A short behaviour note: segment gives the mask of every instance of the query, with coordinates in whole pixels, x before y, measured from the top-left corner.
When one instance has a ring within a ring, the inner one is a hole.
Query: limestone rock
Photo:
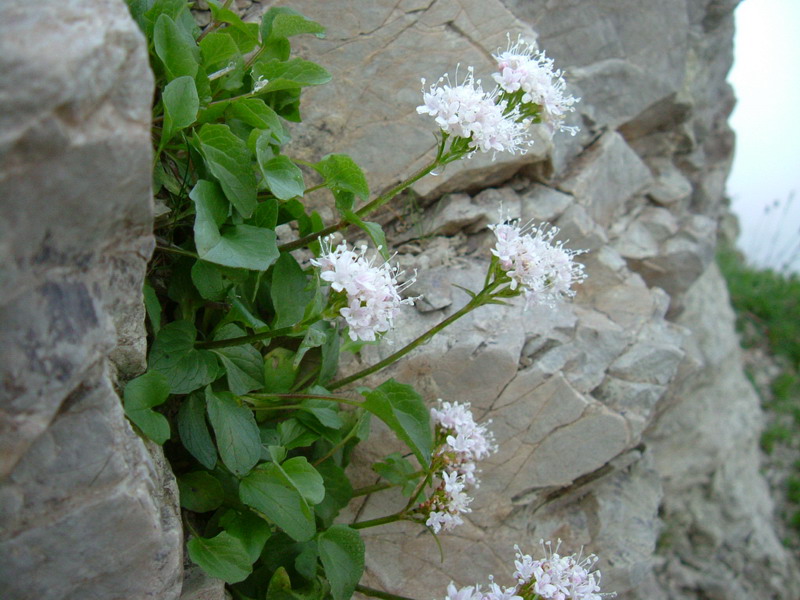
[[[733,425],[720,436],[711,409],[679,409],[686,387],[710,381],[716,371],[735,346],[729,323],[715,342],[699,342],[710,329],[698,326],[698,304],[687,300],[686,316],[674,324],[683,297],[710,265],[724,181],[732,149],[727,119],[731,93],[724,80],[729,65],[733,3],[671,0],[645,6],[640,2],[536,3],[506,0],[504,8],[491,3],[493,32],[508,26],[538,39],[582,98],[579,108],[583,132],[539,147],[522,162],[465,162],[416,187],[428,199],[453,190],[451,198],[423,206],[415,218],[427,227],[425,235],[402,233],[403,267],[420,268],[420,287],[432,300],[404,313],[393,336],[396,348],[459,308],[466,298],[451,283],[478,290],[493,241],[480,227],[491,220],[492,207],[478,191],[487,187],[523,219],[555,221],[569,247],[589,250],[578,257],[589,273],[572,304],[555,310],[510,308],[473,313],[381,376],[411,382],[427,397],[470,401],[480,420],[491,416],[501,450],[486,463],[469,522],[454,535],[442,537],[446,559],[440,566],[436,548],[405,523],[365,532],[368,548],[366,583],[409,596],[441,596],[449,579],[466,586],[494,572],[501,579],[520,540],[562,537],[569,552],[583,545],[601,555],[605,590],[618,590],[621,598],[666,600],[700,587],[707,595],[730,593],[712,589],[711,578],[681,562],[702,560],[686,541],[709,516],[708,550],[719,551],[728,540],[742,551],[726,553],[737,568],[752,555],[762,577],[787,582],[787,558],[773,543],[765,509],[754,506],[721,461],[725,452],[736,452],[736,463],[757,481],[753,451],[732,438],[756,439],[758,413],[742,405]],[[416,104],[415,72],[391,59],[391,53],[419,58],[411,63],[431,80],[456,60],[483,70],[490,52],[503,42],[486,34],[489,21],[468,21],[485,10],[466,0],[462,2],[374,2],[337,30],[326,42],[309,41],[304,47],[339,76],[338,65],[349,89],[314,90],[326,99],[326,124],[339,144],[326,149],[354,153],[385,146],[386,134],[393,140],[392,152],[363,156],[374,187],[385,187],[395,172],[408,173],[423,163],[419,149],[430,130],[399,107]],[[384,515],[403,499],[374,497],[361,506],[361,518]],[[395,449],[381,437],[361,450],[364,464]],[[393,348],[366,348],[346,371],[376,362]],[[675,528],[680,543],[656,552],[660,510],[666,517],[665,541]],[[338,2],[303,6],[299,9],[324,22]],[[312,151],[332,135],[309,130],[296,139]],[[738,536],[753,522],[767,550],[758,550]],[[735,506],[731,532],[728,517],[706,498]],[[428,41],[444,22],[450,28],[434,51]],[[780,565],[773,569],[761,557],[776,551]],[[375,474],[359,472],[354,464],[354,476],[372,484]],[[376,83],[388,69],[393,75],[379,92]],[[347,127],[374,113],[367,126]],[[463,256],[442,260],[446,248]],[[721,385],[719,396],[741,392]],[[461,44],[466,31],[476,44]],[[520,171],[505,187],[498,182]],[[394,134],[405,126],[410,136]],[[413,164],[399,157],[415,155]]]
[[[184,573],[183,585],[180,600],[226,600],[227,596],[225,588],[225,582],[219,579],[210,578],[199,566],[193,565],[188,565]]]
[[[0,85],[0,138],[1,252],[0,326],[3,354],[0,394],[0,551],[4,558],[0,576],[0,596],[22,600],[177,598],[181,585],[182,537],[174,480],[158,449],[152,455],[124,418],[109,357],[117,363],[120,378],[129,379],[143,370],[145,339],[141,293],[146,264],[153,247],[152,228],[150,117],[153,84],[143,38],[123,3],[116,0],[39,2],[35,10],[14,3],[0,5],[0,64],[4,75]]]
[[[569,4],[534,3],[523,0],[507,0],[506,4],[521,20],[535,25],[541,47],[546,49],[548,54],[567,67],[583,99],[578,109],[596,124],[598,130],[607,127],[612,130],[635,118],[652,105],[674,93],[684,79],[689,31],[689,19],[685,2],[678,0],[670,0],[654,3],[643,3],[636,0],[625,0],[611,4],[604,2]]]
[[[561,190],[574,195],[578,203],[586,208],[590,216],[601,226],[608,227],[614,218],[619,216],[628,200],[651,182],[651,171],[616,132],[610,132],[605,134],[582,154],[558,186]]]
[[[346,2],[317,2],[313,0],[283,0],[275,3],[290,6],[327,26],[327,35],[325,40],[296,38],[297,53],[311,56],[335,75],[332,83],[304,92],[303,125],[294,129],[295,141],[291,147],[300,157],[315,160],[330,152],[348,152],[364,169],[372,189],[381,190],[418,170],[433,157],[435,124],[432,119],[417,114],[415,109],[422,101],[420,77],[433,84],[444,72],[455,78],[456,66],[460,64],[459,81],[467,65],[474,66],[476,75],[488,89],[495,66],[490,54],[507,45],[506,32],[535,40],[535,33],[507,9],[500,0],[465,2],[457,0],[394,1],[382,0],[355,7]],[[437,177],[426,177],[413,188],[422,196],[431,197],[471,187],[481,189],[507,179],[522,166],[540,159],[552,148],[540,126],[536,126],[535,144],[527,155],[491,154],[477,153],[472,159],[451,164]]]
[[[691,215],[684,220],[676,234],[665,241],[654,256],[631,261],[631,267],[642,275],[648,284],[662,288],[675,298],[679,297],[705,270],[713,259],[716,242],[716,223],[709,218],[701,215]]]
[[[663,543],[659,553],[667,559],[658,570],[659,583],[669,594],[689,598],[715,597],[745,600],[755,594],[763,597],[792,598],[800,594],[800,581],[789,554],[781,545],[771,525],[773,506],[765,482],[759,473],[759,454],[758,441],[761,418],[758,398],[741,371],[741,358],[733,327],[734,316],[728,302],[727,290],[717,268],[713,265],[689,290],[679,322],[693,332],[694,346],[691,351],[703,365],[702,371],[685,379],[670,391],[666,409],[647,438],[665,489],[662,513],[664,524]]]
[[[182,533],[177,506],[177,490],[171,473],[157,464],[123,416],[121,405],[101,368],[95,367],[62,405],[57,416],[1,484],[0,543],[5,560],[0,568],[0,591],[5,598],[45,600],[67,598],[95,599],[160,597],[175,598],[180,590],[182,569]]]
[[[524,194],[521,198],[522,205],[521,210],[521,219],[523,223],[531,220],[553,222],[575,201],[570,195],[540,184],[532,184],[526,189]]]

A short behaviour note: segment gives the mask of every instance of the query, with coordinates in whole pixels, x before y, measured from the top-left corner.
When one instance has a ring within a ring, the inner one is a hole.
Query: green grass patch
[[[769,391],[763,403],[769,424],[761,436],[761,447],[769,455],[781,448],[789,452],[800,452],[800,278],[795,274],[787,275],[768,269],[758,269],[748,266],[736,249],[722,247],[718,253],[717,260],[728,286],[742,344],[746,348],[761,348],[776,358],[783,369],[771,382]],[[800,534],[800,459],[790,464],[784,492],[786,508],[783,512],[787,527]],[[753,381],[752,373],[747,375]]]

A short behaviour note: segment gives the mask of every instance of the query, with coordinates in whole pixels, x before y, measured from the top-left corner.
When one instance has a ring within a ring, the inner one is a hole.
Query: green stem
[[[333,456],[336,451],[341,448],[352,439],[355,435],[359,427],[353,427],[347,435],[330,449],[327,453],[320,458],[314,461],[311,465],[315,467],[324,462]]]
[[[250,410],[255,411],[270,411],[291,410],[295,410],[303,408],[299,405],[292,405],[268,406],[253,406],[249,406]],[[249,396],[245,396],[246,400]]]
[[[402,484],[388,483],[380,483],[355,489],[353,492],[352,497],[356,497],[370,494],[392,488]]]
[[[157,245],[155,249],[165,252],[193,258],[199,259],[199,256],[195,253],[173,246],[169,246]]]
[[[213,20],[208,23],[201,33],[195,41],[199,44],[200,41],[207,35],[221,26],[221,22]],[[221,8],[228,9],[233,0],[226,0]]]
[[[404,508],[402,512],[409,510],[416,504],[418,498],[422,492],[432,479],[433,473],[431,472],[427,472],[426,476],[420,484],[414,491],[409,500],[407,504]]]
[[[250,393],[248,396],[258,400],[281,399],[296,400],[317,399],[346,404],[358,407],[362,407],[362,403],[338,396],[319,394],[285,393]]]
[[[234,102],[238,100],[251,97],[255,95],[255,92],[248,92],[248,93],[228,98],[218,100],[210,102],[206,107],[207,108],[224,103],[229,103]]]
[[[390,593],[359,584],[357,584],[355,588],[356,591],[366,596],[377,598],[381,600],[416,600],[411,598]]]
[[[387,192],[379,196],[374,200],[355,212],[358,217],[363,217],[384,205],[400,193],[431,172],[440,164],[440,156],[437,155],[435,160]],[[291,251],[299,248],[304,247],[318,239],[329,235],[343,229],[352,223],[344,219],[335,224],[291,242],[278,246],[278,249],[283,252]]]
[[[202,349],[212,349],[237,346],[272,338],[289,335],[298,332],[297,326],[292,326],[272,330],[265,332],[221,340],[195,342],[195,348]]]
[[[404,481],[397,483],[378,483],[360,488],[355,489],[353,492],[353,497],[366,495],[401,485],[410,480],[426,473],[426,471],[420,470],[404,476]]]
[[[463,316],[491,300],[491,293],[497,285],[493,283],[486,287],[463,307],[438,324],[427,331],[398,351],[381,361],[369,367],[349,376],[326,385],[329,390],[333,390],[339,388],[371,374],[386,367],[428,341],[439,332]]]
[[[265,46],[262,45],[245,63],[244,70],[250,68],[257,59],[263,52],[265,50]]]
[[[302,378],[298,381],[290,388],[290,392],[294,392],[304,388],[308,382],[314,379],[318,376],[320,369],[318,367],[313,369],[309,372]]]
[[[379,526],[405,519],[405,514],[401,512],[382,517],[354,523],[350,524],[350,527],[356,529],[361,529]]]

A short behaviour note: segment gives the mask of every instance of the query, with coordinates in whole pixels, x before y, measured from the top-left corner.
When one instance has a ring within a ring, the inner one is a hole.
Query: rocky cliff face
[[[145,346],[141,293],[145,267],[152,249],[150,114],[153,84],[143,38],[119,0],[53,0],[30,5],[3,3],[0,7],[0,192],[2,203],[0,223],[0,332],[2,351],[0,387],[0,597],[17,600],[175,598],[181,590],[182,536],[174,478],[164,465],[160,447],[148,449],[127,423],[115,387],[117,365],[124,379],[144,370]]]
[[[573,248],[581,248],[589,277],[572,304],[550,310],[487,306],[464,319],[383,376],[413,383],[427,397],[471,402],[481,419],[490,418],[501,450],[485,464],[469,523],[443,539],[444,563],[433,540],[401,524],[369,531],[366,583],[413,598],[441,597],[450,579],[465,585],[508,572],[515,543],[530,551],[540,538],[561,539],[568,552],[583,546],[600,556],[604,587],[630,599],[798,598],[797,571],[771,529],[771,501],[758,471],[759,406],[742,373],[725,286],[711,263],[733,143],[726,121],[734,99],[724,79],[730,65],[734,0],[584,0],[580,2],[501,0],[295,0],[286,3],[329,27],[327,40],[305,40],[301,51],[333,72],[333,83],[307,93],[291,153],[313,159],[329,152],[348,152],[366,169],[373,190],[382,190],[420,166],[434,145],[430,123],[415,114],[422,76],[431,82],[460,63],[489,78],[493,51],[506,45],[506,32],[535,40],[566,70],[572,92],[583,98],[573,118],[582,133],[550,143],[543,134],[525,156],[477,156],[422,181],[405,203],[383,217],[404,266],[420,270],[417,292],[426,298],[405,314],[393,338],[400,344],[459,308],[466,297],[450,284],[480,288],[491,242],[485,225],[506,215],[554,222]],[[2,283],[0,308],[3,354],[0,406],[0,596],[16,599],[177,598],[183,576],[180,526],[172,478],[123,418],[114,382],[144,369],[141,284],[151,246],[149,118],[152,89],[143,40],[118,0],[39,2],[35,12],[6,4],[0,7],[0,155]],[[377,434],[361,452],[362,462],[392,452]],[[358,508],[364,518],[386,514],[387,507],[370,498]],[[371,348],[358,359],[369,365],[391,349]],[[267,5],[236,1],[254,19]],[[366,485],[374,480],[357,463],[352,475]],[[203,581],[184,586],[198,599]]]
[[[572,248],[584,248],[588,278],[572,305],[557,311],[488,307],[461,321],[392,370],[391,376],[413,384],[431,399],[469,401],[484,419],[491,418],[501,450],[486,463],[469,523],[453,535],[443,537],[444,563],[431,540],[403,524],[369,531],[368,576],[373,585],[414,598],[442,594],[450,578],[463,585],[509,570],[515,542],[531,548],[541,538],[560,538],[567,549],[585,548],[601,556],[605,590],[617,590],[622,598],[793,598],[799,593],[791,561],[770,527],[771,502],[758,472],[759,401],[743,378],[725,287],[711,261],[734,142],[726,121],[734,99],[725,78],[731,63],[733,1],[590,2],[570,3],[508,0],[504,2],[372,2],[366,10],[346,2],[292,2],[292,6],[330,26],[327,40],[307,42],[305,50],[334,73],[334,83],[308,94],[303,127],[295,132],[300,153],[348,152],[365,165],[374,189],[383,189],[421,164],[419,148],[431,149],[430,124],[415,114],[420,76],[433,80],[459,63],[486,77],[493,71],[491,52],[506,46],[506,32],[536,40],[566,71],[573,93],[582,97],[574,122],[582,127],[578,137],[561,136],[551,145],[542,138],[526,156],[476,157],[419,184],[416,198],[385,217],[405,267],[421,272],[416,290],[425,299],[407,313],[394,338],[401,345],[457,309],[467,300],[451,283],[479,290],[492,240],[484,226],[504,215],[555,222]],[[388,513],[376,497],[358,508],[363,519]],[[392,451],[381,439],[364,449],[365,462]],[[360,368],[392,350],[381,347],[362,354]],[[353,474],[368,485],[374,476],[356,469]]]

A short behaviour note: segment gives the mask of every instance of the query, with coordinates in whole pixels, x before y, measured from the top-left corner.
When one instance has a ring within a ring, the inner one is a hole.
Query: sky
[[[736,10],[735,61],[728,78],[735,90],[738,102],[730,120],[737,137],[734,163],[727,187],[734,212],[739,216],[741,233],[738,245],[752,265],[780,269],[793,256],[791,269],[800,273],[800,0],[744,0]]]

